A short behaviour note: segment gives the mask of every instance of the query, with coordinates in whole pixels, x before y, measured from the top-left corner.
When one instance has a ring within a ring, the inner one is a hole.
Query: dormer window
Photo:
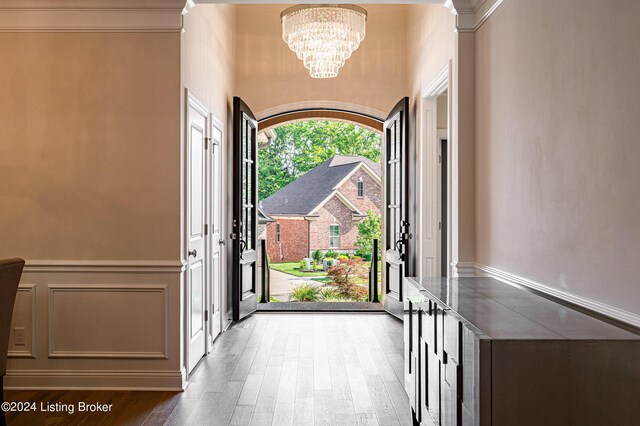
[[[363,181],[359,181],[358,183],[357,181],[357,197],[360,198],[364,198],[364,183]]]

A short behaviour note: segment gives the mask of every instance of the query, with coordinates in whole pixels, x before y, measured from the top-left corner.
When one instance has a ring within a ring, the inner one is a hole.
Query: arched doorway
[[[260,131],[265,131],[286,123],[311,120],[321,120],[340,121],[352,123],[376,132],[381,133],[383,129],[383,120],[375,116],[343,109],[335,108],[302,108],[279,113],[273,114],[259,120],[259,127]]]

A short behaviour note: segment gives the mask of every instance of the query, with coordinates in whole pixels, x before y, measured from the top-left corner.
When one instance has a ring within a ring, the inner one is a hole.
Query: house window
[[[276,223],[276,240],[279,244],[281,240],[280,237],[280,224],[278,223]]]
[[[331,226],[330,224],[330,248],[340,248],[340,225],[336,224],[332,224]]]
[[[357,197],[359,198],[363,198],[364,196],[364,182],[360,181],[357,184]]]

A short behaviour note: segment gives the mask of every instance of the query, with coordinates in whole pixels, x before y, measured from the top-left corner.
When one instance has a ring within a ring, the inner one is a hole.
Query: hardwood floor
[[[386,314],[344,314],[328,313],[280,314],[255,314],[246,320],[235,324],[215,342],[213,350],[197,367],[185,392],[135,392],[7,391],[6,401],[22,401],[76,403],[80,401],[114,404],[110,413],[8,413],[8,425],[190,425],[412,425],[408,399],[403,388],[403,349],[402,324]]]

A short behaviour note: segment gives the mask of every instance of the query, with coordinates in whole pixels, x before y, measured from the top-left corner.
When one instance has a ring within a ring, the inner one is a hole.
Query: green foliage
[[[324,258],[324,256],[321,250],[315,250],[313,253],[313,258],[315,262],[320,263]]]
[[[320,294],[320,289],[316,284],[310,283],[305,282],[294,286],[291,288],[291,292],[289,297],[291,301],[308,302],[314,302],[319,300]]]
[[[336,155],[361,155],[379,164],[381,156],[381,138],[377,133],[349,123],[320,120],[307,121],[287,124],[275,128],[276,137],[269,146],[258,151],[258,160],[259,198],[261,201],[321,163]]]
[[[366,300],[369,290],[365,287],[357,284],[357,282],[366,279],[368,273],[367,269],[367,265],[363,260],[353,259],[349,259],[329,269],[327,276],[331,278],[335,286],[341,294],[347,297],[361,301]]]
[[[279,302],[281,301],[272,296],[270,296],[270,300],[268,301],[273,302]]]
[[[341,255],[339,255],[337,259],[342,262],[343,261],[348,260],[349,258],[349,256],[345,254]]]
[[[334,259],[338,258],[339,254],[338,252],[333,250],[330,250],[325,253],[325,259],[328,258]]]
[[[381,217],[372,210],[371,209],[367,211],[367,218],[357,223],[358,235],[355,242],[355,246],[358,247],[356,254],[365,258],[366,259],[371,260],[371,254],[373,247],[373,240],[377,239],[381,242],[382,237],[381,226]],[[380,249],[380,244],[379,245],[379,251]]]
[[[306,262],[304,260],[300,260],[302,261],[299,261],[299,266],[300,270],[304,271],[305,269],[306,271]]]
[[[322,301],[327,302],[344,302],[355,301],[344,295],[335,287],[330,286],[321,288],[321,293]]]

